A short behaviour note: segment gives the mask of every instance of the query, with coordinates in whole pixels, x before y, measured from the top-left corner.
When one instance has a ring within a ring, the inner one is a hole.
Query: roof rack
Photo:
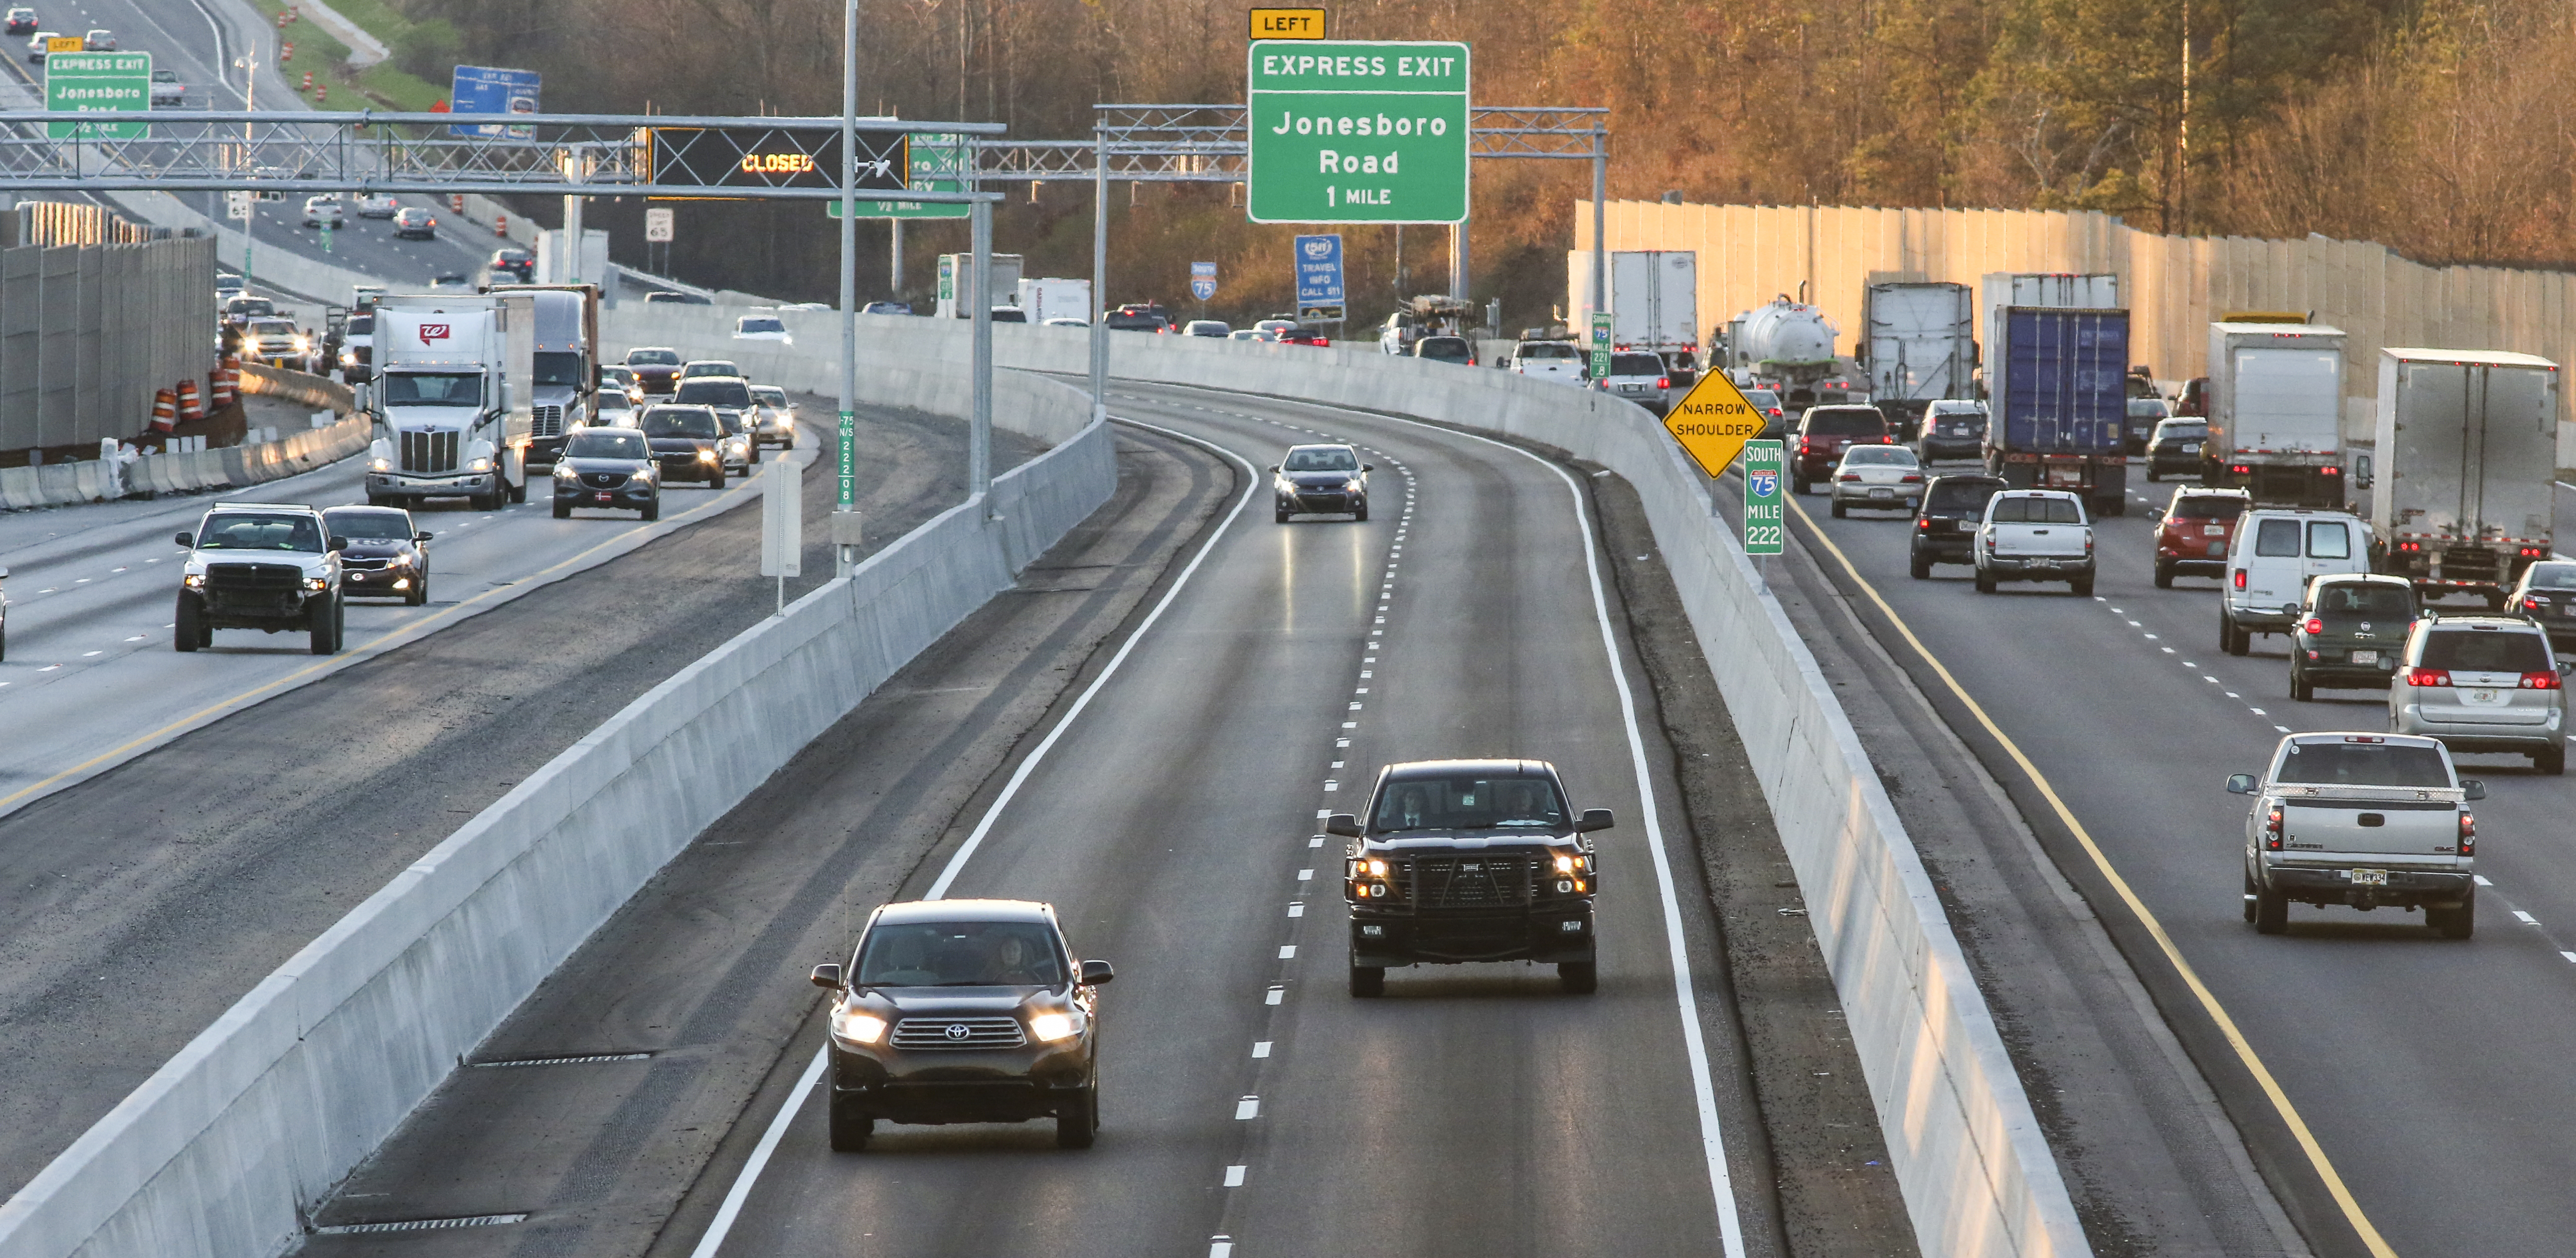
[[[209,510],[241,509],[246,510],[289,510],[314,511],[319,510],[307,504],[228,501],[218,501],[209,505]]]

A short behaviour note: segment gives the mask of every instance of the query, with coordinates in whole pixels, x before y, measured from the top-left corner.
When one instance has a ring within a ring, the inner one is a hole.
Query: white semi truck
[[[1868,377],[1870,395],[1885,410],[1893,402],[1906,414],[1909,440],[1932,401],[1975,398],[1977,314],[1974,292],[1966,285],[1942,282],[1885,282],[1866,285],[1863,298],[1863,330],[1855,364]]]
[[[2203,444],[2203,484],[2247,490],[2256,504],[2341,510],[2347,505],[2342,459],[2341,422],[2345,390],[2343,356],[2348,335],[2338,329],[2317,323],[2211,323],[2205,394],[2209,433]]]
[[[2525,567],[2552,554],[2554,475],[2559,384],[2555,362],[2521,353],[2388,347],[2379,361],[2375,456],[2378,464],[2371,496],[2371,520],[2378,545],[2374,569],[2411,579],[2426,596],[2460,593],[2479,595],[2497,607]]]
[[[1618,349],[1654,352],[1660,355],[1697,352],[1696,255],[1693,251],[1612,251],[1606,258],[1613,343]],[[1592,299],[1593,254],[1586,249],[1568,252],[1570,309],[1580,312],[1606,308]]]
[[[376,435],[371,446],[364,490],[371,505],[412,505],[432,497],[466,497],[483,511],[526,500],[526,458],[532,438],[531,392],[536,344],[535,293],[388,295],[377,300],[376,379],[371,398]]]

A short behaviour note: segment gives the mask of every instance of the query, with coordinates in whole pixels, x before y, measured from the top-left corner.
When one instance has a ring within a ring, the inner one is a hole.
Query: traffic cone
[[[161,434],[169,434],[175,430],[175,395],[173,390],[164,388],[156,391],[150,423],[150,431]]]
[[[316,85],[315,92],[315,99],[317,104],[327,101],[328,90],[326,82]]]
[[[291,60],[294,49],[293,41],[283,41],[278,59],[281,64]]]
[[[507,214],[495,214],[494,229],[496,236],[507,237]]]
[[[233,406],[237,399],[239,360],[237,356],[224,356],[210,375],[212,400],[214,407],[219,410]]]
[[[463,211],[463,194],[450,194],[450,211],[461,215]]]
[[[294,19],[293,9],[284,9],[277,15],[277,25],[280,30],[285,29]]]
[[[313,90],[314,86],[313,73],[309,71],[302,73],[301,91],[308,92]]]
[[[176,397],[179,418],[184,422],[196,422],[205,418],[197,381],[191,377],[182,380],[177,386]]]

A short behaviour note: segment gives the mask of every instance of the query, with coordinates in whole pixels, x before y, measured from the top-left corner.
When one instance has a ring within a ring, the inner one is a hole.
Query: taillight
[[[1856,483],[1860,481],[1861,477],[1856,473],[1843,473],[1836,478],[1840,482]]]
[[[2474,856],[2476,827],[2473,813],[2464,808],[2458,814],[2458,856]]]
[[[2236,570],[2233,574],[2233,585],[2236,590],[2243,590],[2247,588],[2247,570]]]
[[[2336,476],[2340,475],[2342,469],[2338,466],[2326,466],[2320,470],[2320,474],[2324,476]]]
[[[2305,632],[2312,635],[2322,634],[2322,623],[2320,618],[2312,617],[2305,622]]]
[[[2519,688],[2542,690],[2553,690],[2562,688],[2561,678],[2555,672],[2544,671],[2522,674]]]
[[[2407,675],[2407,684],[2416,687],[2449,687],[2452,683],[2446,670],[2432,669],[2418,667],[2410,669]]]
[[[2284,839],[2283,826],[2284,818],[2282,806],[2274,804],[2267,808],[2264,830],[2267,849],[2277,851],[2282,849]]]
[[[1668,389],[1672,386],[1668,377],[1658,377],[1656,384],[1657,389]]]
[[[1917,525],[1918,531],[1928,531],[1931,526],[1931,521],[1929,517],[1924,517],[1917,520]]]
[[[1922,483],[1923,477],[1918,474],[1905,474],[1900,479],[1900,483],[1907,484],[1917,484]]]
[[[2523,608],[2527,611],[2537,611],[2547,603],[2546,599],[2536,596],[2526,596],[2523,601]]]

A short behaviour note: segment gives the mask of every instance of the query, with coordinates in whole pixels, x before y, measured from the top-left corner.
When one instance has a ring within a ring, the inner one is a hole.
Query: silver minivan
[[[2298,620],[2308,583],[2322,575],[2370,571],[2371,528],[2360,518],[2341,512],[2265,508],[2246,512],[2237,529],[2222,590],[2220,645],[2229,655],[2247,655],[2254,635],[2287,633]]]
[[[2482,752],[2531,755],[2536,770],[2553,776],[2564,772],[2566,740],[2565,678],[2572,665],[2556,660],[2543,630],[2524,619],[2498,615],[2430,615],[2415,624],[2388,693],[2390,732],[2435,737],[2456,753]]]

